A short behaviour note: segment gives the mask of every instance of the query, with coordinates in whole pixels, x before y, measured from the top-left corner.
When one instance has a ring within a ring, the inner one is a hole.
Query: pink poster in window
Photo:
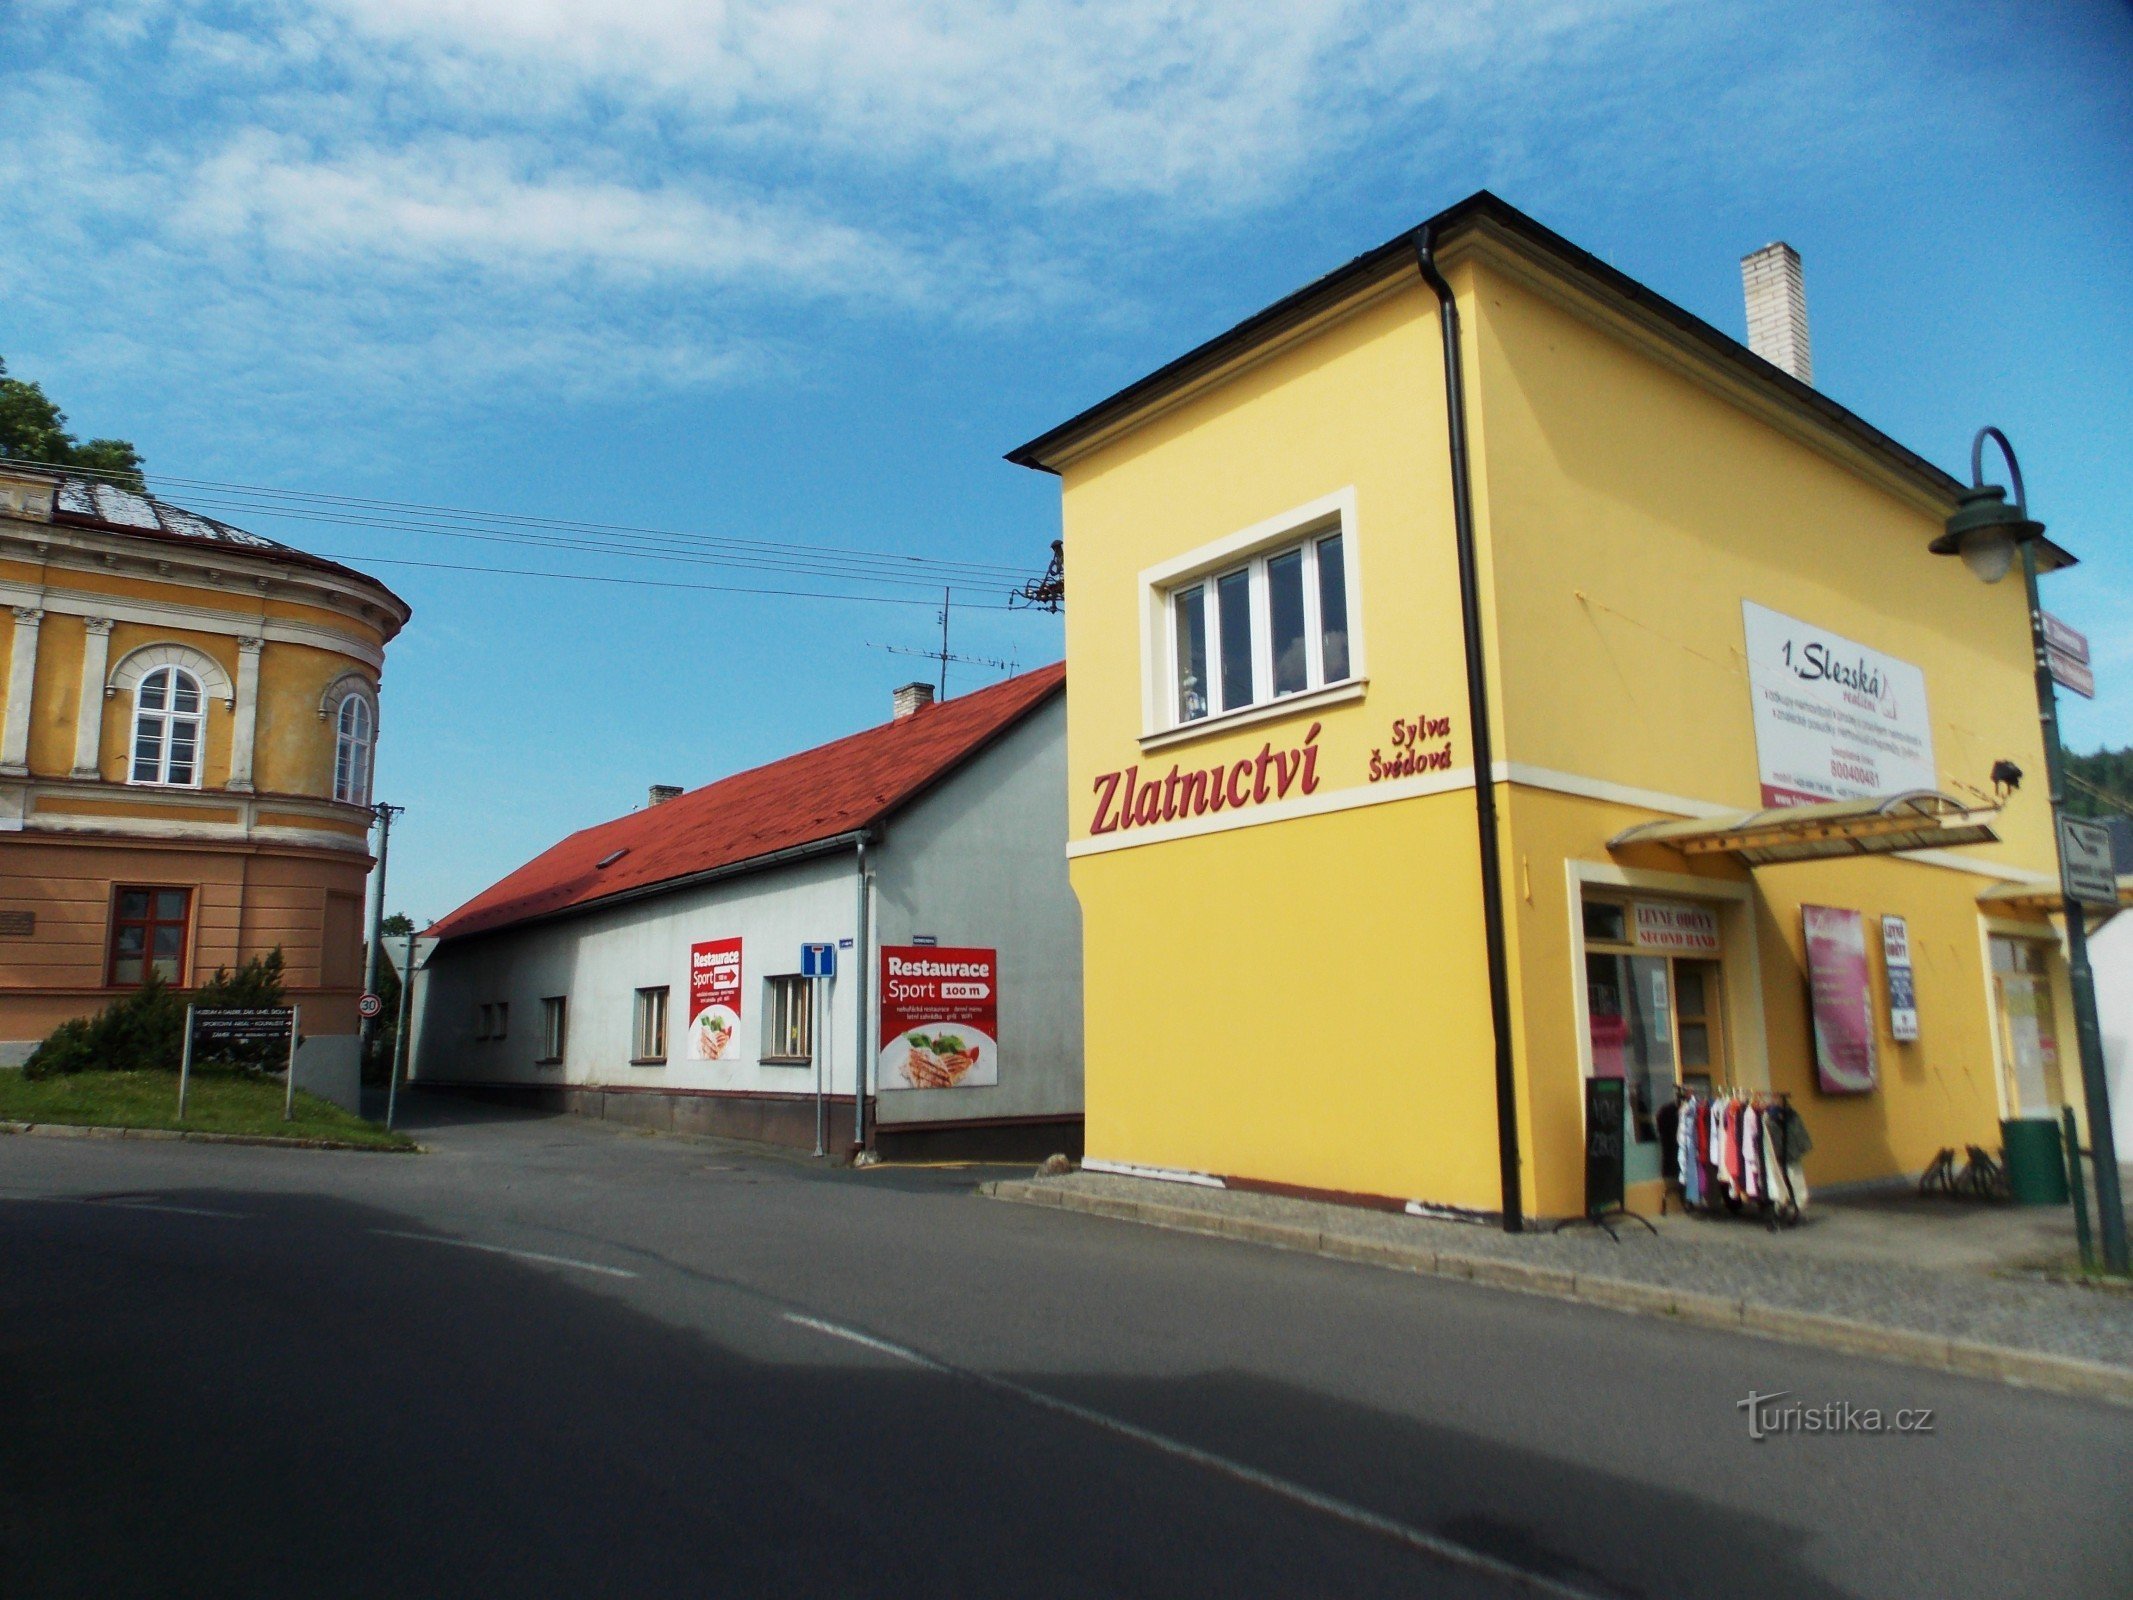
[[[1808,905],[1802,907],[1819,1087],[1826,1093],[1867,1093],[1877,1086],[1875,1034],[1864,919],[1859,911]]]

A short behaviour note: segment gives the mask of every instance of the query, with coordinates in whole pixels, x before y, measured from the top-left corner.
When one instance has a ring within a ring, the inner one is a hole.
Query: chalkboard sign
[[[1585,1084],[1585,1216],[1595,1218],[1622,1209],[1625,1202],[1625,1160],[1624,1141],[1626,1081],[1617,1077],[1589,1077]]]

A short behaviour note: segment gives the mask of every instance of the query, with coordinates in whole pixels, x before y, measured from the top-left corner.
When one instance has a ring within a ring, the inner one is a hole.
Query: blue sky
[[[62,399],[79,431],[132,436],[155,469],[182,476],[1041,568],[1058,519],[1055,483],[1002,463],[1000,453],[1337,262],[1484,186],[1724,329],[1741,330],[1738,257],[1780,236],[1804,254],[1818,385],[1899,439],[1957,473],[1976,425],[1996,421],[2017,441],[2036,512],[2086,561],[2047,600],[2096,642],[2103,697],[2068,711],[2075,746],[2133,741],[2133,11],[2123,4],[1739,4],[1624,0],[1243,6],[1212,1],[636,0],[624,7],[550,0],[14,0],[0,12],[9,115],[0,127],[0,355]],[[369,562],[417,611],[388,665],[379,793],[410,808],[393,844],[393,906],[434,918],[568,830],[633,807],[651,782],[695,784],[878,720],[892,685],[927,668],[874,647],[930,643],[929,609],[499,577],[385,564],[391,558],[721,581],[716,571],[246,516],[232,519],[307,547]],[[954,648],[1034,665],[1060,653],[1057,622],[959,592]]]

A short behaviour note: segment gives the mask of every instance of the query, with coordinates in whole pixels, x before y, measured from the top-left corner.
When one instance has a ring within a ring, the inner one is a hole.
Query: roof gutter
[[[1460,324],[1454,292],[1438,270],[1434,255],[1434,223],[1417,229],[1411,241],[1418,270],[1439,304],[1455,534],[1469,711],[1496,1093],[1502,1218],[1505,1231],[1515,1233],[1524,1229],[1515,1069],[1512,1042],[1500,837],[1495,797],[1494,762],[1474,531]]]

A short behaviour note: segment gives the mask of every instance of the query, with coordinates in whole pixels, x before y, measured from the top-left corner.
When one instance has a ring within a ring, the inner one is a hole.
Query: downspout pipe
[[[856,902],[853,970],[855,979],[854,1126],[854,1155],[867,1148],[866,1092],[869,1073],[874,1057],[870,1039],[869,985],[872,971],[870,944],[870,879],[868,859],[868,837],[863,830],[856,835]]]
[[[1505,1232],[1523,1232],[1521,1164],[1511,1020],[1499,823],[1495,796],[1493,748],[1475,540],[1459,313],[1453,291],[1435,264],[1433,228],[1426,224],[1412,236],[1419,274],[1438,300],[1446,394],[1452,494],[1471,738],[1490,1009],[1493,1037],[1502,1215]]]

